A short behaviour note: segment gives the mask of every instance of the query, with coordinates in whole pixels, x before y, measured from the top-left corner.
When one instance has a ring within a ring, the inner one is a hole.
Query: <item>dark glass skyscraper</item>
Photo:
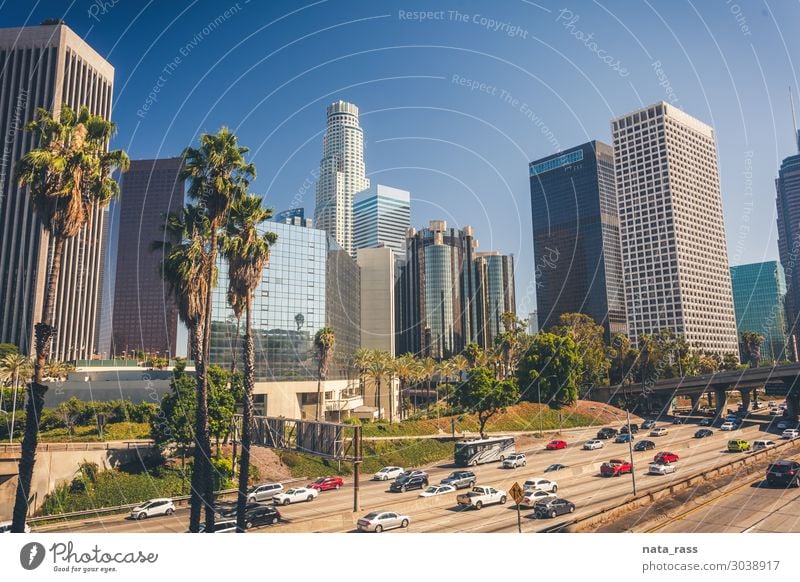
[[[532,208],[537,307],[539,328],[545,330],[556,323],[561,314],[574,312],[584,313],[605,327],[608,335],[627,331],[614,169],[613,148],[605,143],[594,141],[536,160],[529,165]]]
[[[777,261],[764,262],[731,267],[731,279],[738,332],[751,331],[759,333],[764,336],[765,340],[761,347],[761,360],[786,360],[786,324],[784,306],[784,299],[786,291],[783,269]],[[745,354],[740,354],[742,361],[746,361]]]
[[[777,210],[778,244],[781,263],[785,272],[787,291],[785,304],[788,323],[788,330],[792,352],[798,333],[798,318],[800,314],[800,269],[798,263],[800,252],[800,153],[788,157],[783,160],[776,183],[777,195]],[[800,151],[800,131],[797,136],[798,153]]]
[[[516,313],[514,284],[515,286],[513,256],[509,255],[502,255],[498,252],[481,252],[476,254],[473,271],[475,295],[474,300],[474,312],[476,317],[475,336],[476,343],[485,348],[491,347],[497,337],[504,329],[502,322],[502,315],[507,312]]]

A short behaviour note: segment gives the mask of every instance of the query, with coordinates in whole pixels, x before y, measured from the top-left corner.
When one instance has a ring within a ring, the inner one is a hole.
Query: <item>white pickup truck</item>
[[[507,494],[505,491],[496,489],[488,486],[475,486],[470,492],[458,495],[457,502],[460,506],[473,507],[479,511],[483,506],[497,503],[501,504],[505,504],[507,499]]]

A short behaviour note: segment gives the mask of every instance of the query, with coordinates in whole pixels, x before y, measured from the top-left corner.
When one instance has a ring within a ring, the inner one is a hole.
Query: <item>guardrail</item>
[[[45,452],[62,451],[78,451],[101,450],[129,449],[138,448],[151,448],[155,446],[155,442],[149,439],[145,440],[141,440],[101,442],[51,443],[40,443],[37,447],[37,451]],[[7,443],[5,444],[0,444],[0,453],[21,451],[21,443]]]

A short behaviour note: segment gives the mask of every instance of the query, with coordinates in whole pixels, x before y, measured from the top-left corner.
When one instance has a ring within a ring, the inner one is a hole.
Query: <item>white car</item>
[[[734,422],[726,421],[720,426],[720,430],[725,431],[732,431],[736,429],[736,426]]]
[[[298,488],[293,488],[276,495],[272,498],[275,505],[287,505],[291,503],[304,501],[309,502],[316,498],[320,494],[317,489],[305,487],[300,487]]]
[[[419,497],[430,497],[444,494],[449,493],[456,492],[456,488],[450,485],[430,485],[419,494]]]
[[[403,467],[392,466],[388,466],[383,468],[377,472],[373,476],[373,480],[385,481],[399,477],[404,471]]]
[[[502,464],[502,468],[516,468],[520,466],[526,466],[526,456],[522,453],[514,453],[506,457]]]
[[[677,466],[675,464],[665,463],[653,463],[649,465],[649,473],[652,474],[666,475],[667,474],[673,473],[677,470]]]
[[[268,501],[272,499],[277,494],[283,491],[283,486],[279,483],[269,483],[256,486],[248,490],[247,499],[248,503]]]
[[[583,450],[594,450],[603,448],[604,444],[602,440],[597,439],[593,439],[585,442],[583,446]]]
[[[779,408],[773,408],[770,410],[770,414],[772,415],[779,416],[783,414],[783,410]]]
[[[520,504],[521,507],[533,507],[536,502],[556,497],[556,493],[548,491],[536,490],[528,490],[525,495]]]
[[[650,436],[655,437],[663,436],[668,434],[668,429],[664,427],[654,428],[650,433]]]
[[[171,499],[167,498],[158,498],[156,499],[152,499],[132,509],[130,514],[133,519],[143,519],[149,517],[160,515],[171,515],[175,512],[175,507]]]
[[[535,479],[530,479],[525,481],[523,485],[523,491],[527,492],[536,490],[545,491],[556,493],[558,489],[557,483],[548,479],[539,478]]]
[[[771,440],[756,440],[753,444],[752,450],[755,451],[762,450],[775,445],[776,443]]]
[[[387,529],[400,528],[407,528],[411,521],[409,516],[399,514],[394,512],[384,511],[376,511],[368,514],[358,520],[356,528],[360,531],[367,531],[379,533]]]
[[[794,429],[785,429],[782,434],[782,438],[787,439],[794,439],[800,437],[800,430]]]

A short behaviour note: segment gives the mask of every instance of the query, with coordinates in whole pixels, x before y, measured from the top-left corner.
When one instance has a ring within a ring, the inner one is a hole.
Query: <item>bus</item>
[[[473,466],[479,464],[497,461],[501,462],[509,455],[515,452],[515,441],[513,437],[496,437],[462,441],[455,443],[454,461],[457,466]]]

